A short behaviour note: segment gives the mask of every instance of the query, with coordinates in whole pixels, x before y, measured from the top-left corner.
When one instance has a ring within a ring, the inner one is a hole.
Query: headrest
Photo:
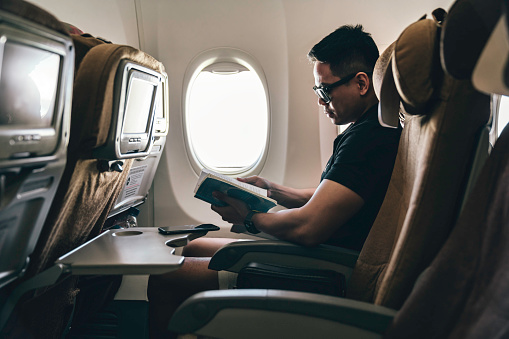
[[[379,122],[382,126],[395,128],[398,127],[399,119],[400,96],[395,85],[392,70],[392,57],[395,45],[394,41],[379,57],[375,65],[373,73],[373,84],[375,92],[379,100],[379,107],[378,114]]]
[[[66,28],[69,34],[73,34],[80,35],[85,33],[82,30],[75,26],[71,24],[64,22],[61,23],[66,27]]]
[[[504,5],[504,13],[499,19],[483,50],[474,70],[472,78],[474,86],[479,90],[486,93],[493,93],[505,95],[509,95],[509,38],[507,20],[507,9]]]
[[[79,35],[71,34],[75,49],[75,78],[79,67],[83,59],[90,49],[98,45],[106,43],[102,40],[94,37],[90,35]]]
[[[383,126],[392,127],[397,127],[400,116],[400,111],[404,111],[409,114],[423,114],[426,106],[434,95],[438,84],[443,74],[440,65],[437,38],[439,24],[445,15],[445,11],[438,9],[434,11],[435,19],[422,19],[408,26],[394,43],[386,49],[378,60],[374,72],[374,87],[380,101],[379,112],[379,121]],[[403,107],[401,108],[400,101]]]
[[[437,38],[438,25],[436,21],[431,19],[423,19],[412,24],[405,29],[397,40],[393,55],[392,68],[396,87],[406,109],[409,114],[421,114],[425,106],[435,93],[437,81],[442,77],[442,71],[440,65]]]
[[[122,60],[128,60],[151,69],[160,73],[164,72],[164,65],[149,55],[139,50],[129,46],[113,44],[100,44],[91,48],[82,61],[75,77],[71,134],[80,136],[75,140],[81,152],[88,153],[94,148],[105,145],[109,133],[113,107],[115,76],[119,65]]]
[[[460,79],[469,79],[472,75],[476,63],[489,37],[500,17],[501,9],[500,0],[457,0],[450,9],[442,30],[441,37],[441,61],[444,70],[453,77]]]
[[[68,36],[68,32],[64,24],[63,24],[56,18],[51,14],[40,8],[30,3],[24,1],[18,0],[2,0],[0,3],[0,9],[18,16],[30,21],[41,25]]]

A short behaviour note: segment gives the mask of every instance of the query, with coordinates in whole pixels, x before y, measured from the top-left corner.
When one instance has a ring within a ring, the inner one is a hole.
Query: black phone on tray
[[[220,229],[218,226],[211,224],[202,224],[198,225],[186,225],[174,226],[158,227],[158,229],[161,234],[168,235],[177,234],[192,233],[208,231],[216,231]]]

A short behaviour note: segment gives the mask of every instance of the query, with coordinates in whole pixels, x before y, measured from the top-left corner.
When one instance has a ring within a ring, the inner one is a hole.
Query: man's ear
[[[370,87],[370,80],[367,74],[363,72],[359,72],[356,76],[357,84],[359,88],[360,92],[360,96],[361,94],[362,96],[367,94]]]

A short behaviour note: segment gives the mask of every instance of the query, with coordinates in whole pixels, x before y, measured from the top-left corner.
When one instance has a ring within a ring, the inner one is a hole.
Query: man
[[[373,88],[371,75],[379,53],[372,37],[359,26],[341,26],[313,47],[308,56],[314,64],[315,91],[319,98],[318,102],[335,125],[352,124],[334,141],[334,151],[322,175],[320,186],[315,189],[295,189],[276,184],[257,176],[238,180],[267,189],[270,197],[289,209],[271,213],[257,213],[250,211],[245,203],[215,191],[216,198],[227,202],[227,207],[212,206],[213,210],[221,215],[223,220],[236,224],[245,224],[251,232],[263,231],[278,238],[306,246],[314,246],[325,243],[357,250],[361,249],[383,200],[392,171],[397,151],[401,129],[382,128],[378,122],[378,101]],[[204,239],[196,239],[184,248],[185,263],[180,270],[163,275],[151,277],[148,292],[151,305],[152,335],[162,330],[178,305],[191,295],[200,291],[227,287],[232,284],[231,274],[209,270],[208,265],[210,258],[217,249],[233,239]],[[157,292],[162,289],[169,291],[165,296]]]

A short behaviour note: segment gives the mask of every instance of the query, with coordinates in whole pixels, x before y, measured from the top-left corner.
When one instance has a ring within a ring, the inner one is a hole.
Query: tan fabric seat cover
[[[506,127],[486,164],[459,220],[447,242],[405,303],[387,334],[386,338],[509,338],[509,297],[507,290],[509,283],[509,226],[509,128]]]
[[[399,309],[409,294],[417,277],[431,262],[445,241],[459,212],[463,186],[468,174],[478,134],[489,118],[490,110],[489,97],[476,92],[468,81],[459,81],[443,74],[440,65],[437,40],[440,35],[435,22],[429,18],[413,24],[404,31],[396,43],[392,61],[392,68],[397,88],[406,110],[404,126],[393,173],[383,205],[362,250],[348,286],[347,297]]]
[[[127,178],[134,159],[126,159],[123,172],[100,172],[97,168],[97,160],[92,157],[92,150],[106,142],[112,119],[114,79],[120,60],[127,59],[160,72],[164,71],[162,64],[150,56],[132,47],[113,44],[106,44],[98,40],[92,41],[88,37],[73,36],[75,45],[80,45],[77,50],[90,47],[90,51],[86,53],[75,76],[70,137],[67,165],[53,204],[35,250],[31,257],[31,262],[26,276],[30,277],[52,266],[56,259],[95,236],[98,235]],[[23,335],[34,335],[41,338],[60,337],[72,311],[72,307],[76,293],[76,278],[72,277],[54,286],[38,290],[33,294],[34,298],[22,304],[18,315],[19,323],[10,329],[14,335],[19,335],[18,331],[28,332]]]

